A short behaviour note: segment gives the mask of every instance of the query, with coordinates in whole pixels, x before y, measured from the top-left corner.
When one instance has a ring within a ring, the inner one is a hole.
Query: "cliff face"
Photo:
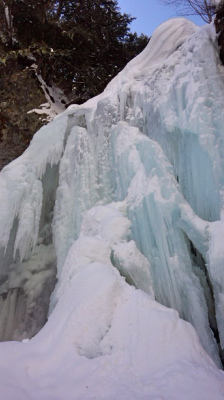
[[[12,56],[4,60],[2,51],[1,53],[0,68],[0,170],[7,164],[22,154],[29,144],[33,135],[43,124],[40,118],[40,115],[33,113],[28,114],[29,111],[40,106],[40,104],[45,103],[46,99],[43,92],[39,86],[34,73],[30,68],[24,67],[18,58]]]
[[[216,31],[218,35],[218,44],[220,47],[220,58],[222,62],[223,66],[224,64],[224,3],[223,1],[220,5],[216,14],[215,23]]]

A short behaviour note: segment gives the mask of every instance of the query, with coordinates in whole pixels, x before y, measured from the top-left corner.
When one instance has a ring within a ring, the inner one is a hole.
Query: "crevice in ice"
[[[19,288],[13,288],[0,295],[0,307],[1,311],[0,316],[0,340],[3,341],[13,340],[13,337],[16,330],[21,323],[24,318],[24,313],[26,308],[25,303],[26,305],[26,299],[23,290]]]
[[[133,275],[127,270],[122,266],[118,259],[115,258],[114,252],[112,249],[110,259],[111,263],[120,273],[120,274],[130,286],[133,286],[138,289],[138,287],[136,283]]]
[[[204,296],[207,303],[208,313],[208,317],[211,330],[213,331],[214,337],[217,343],[219,351],[220,359],[224,368],[224,356],[223,351],[221,348],[219,333],[216,317],[216,311],[213,286],[210,279],[206,263],[203,257],[191,241],[191,240],[187,238],[189,241],[189,246],[192,260],[193,264],[193,271],[200,281],[201,286],[204,292]]]
[[[49,305],[50,296],[56,284],[56,261],[53,246],[41,244],[36,246],[28,260],[21,263],[18,262],[10,265],[7,276],[3,277],[0,289],[0,327],[0,340],[19,340],[33,337],[43,326],[46,323]]]
[[[19,222],[17,217],[14,218],[14,219],[12,228],[10,232],[8,243],[6,248],[2,247],[1,246],[0,253],[0,262],[1,266],[0,271],[0,279],[2,279],[2,276],[7,276],[8,272],[8,266],[15,262],[14,255],[13,256],[14,250],[14,246]]]
[[[43,326],[46,322],[51,294],[56,284],[56,260],[54,248],[52,244],[52,222],[56,191],[58,185],[59,165],[57,164],[52,166],[48,163],[41,181],[43,195],[42,197],[41,212],[37,223],[39,227],[39,232],[36,246],[30,250],[26,258],[20,261],[19,248],[14,249],[16,239],[18,236],[19,219],[15,217],[6,250],[2,249],[1,265],[0,306],[0,340],[19,340],[33,337]]]
[[[59,181],[59,164],[52,166],[49,164],[47,164],[45,173],[42,179],[43,194],[41,214],[40,218],[38,243],[48,244],[52,243],[52,229],[53,211],[55,204],[56,193]]]
[[[213,331],[216,338],[217,340],[217,323],[215,317],[215,308],[213,288],[209,277],[206,265],[206,263],[203,257],[193,244],[189,238],[189,243],[190,251],[194,269],[193,270],[197,277],[199,278],[202,289],[203,287],[205,298],[207,303],[208,311],[208,315],[211,328]]]
[[[128,241],[125,241],[119,244],[114,244],[111,252],[110,259],[112,264],[119,272],[121,276],[125,278],[126,282],[137,289],[141,289],[146,293],[152,298],[154,298],[154,294],[152,281],[151,274],[151,267],[149,262],[138,249],[135,242],[132,240]]]

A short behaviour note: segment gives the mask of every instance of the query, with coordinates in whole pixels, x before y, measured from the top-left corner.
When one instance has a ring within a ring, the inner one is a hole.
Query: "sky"
[[[149,36],[151,36],[153,32],[160,24],[168,19],[176,16],[173,8],[167,6],[161,5],[160,0],[118,0],[118,5],[122,13],[127,13],[136,18],[136,20],[132,22],[131,27],[132,32],[136,31],[138,34],[143,33]],[[203,25],[204,23],[200,17],[187,17],[194,22],[199,25]]]

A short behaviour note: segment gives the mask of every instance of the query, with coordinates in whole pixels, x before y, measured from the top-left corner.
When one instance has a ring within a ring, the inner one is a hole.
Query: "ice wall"
[[[120,336],[126,335],[126,328],[118,334],[114,326],[126,316],[122,305],[125,298],[135,303],[134,311],[146,315],[151,301],[153,311],[146,317],[147,323],[143,326],[136,316],[130,319],[134,331],[140,329],[137,341],[142,341],[148,350],[144,329],[154,329],[153,324],[159,317],[162,305],[176,310],[181,317],[193,325],[203,347],[219,368],[224,343],[223,239],[223,181],[224,73],[219,61],[215,35],[212,26],[200,28],[182,18],[167,21],[156,30],[147,48],[118,74],[101,95],[80,106],[74,105],[35,135],[30,146],[24,154],[4,169],[0,175],[0,191],[1,207],[0,220],[1,268],[0,272],[1,322],[5,327],[0,333],[2,340],[32,338],[46,322],[50,295],[50,321],[31,342],[38,347],[47,331],[52,333],[52,346],[58,346],[62,354],[68,336],[75,347],[77,354],[91,359],[114,354],[113,349],[124,349],[125,345]],[[175,333],[177,318],[169,311],[166,316],[161,312],[161,325],[164,317],[164,333],[168,322]],[[199,365],[205,364],[214,370],[198,343],[196,349]],[[196,339],[185,323],[186,343],[194,348]],[[141,346],[133,359],[140,360],[145,350]],[[140,373],[141,377],[151,368],[146,361]],[[82,322],[81,316],[85,314],[85,306],[90,310]],[[195,363],[190,350],[189,363]],[[153,313],[157,316],[148,322]],[[151,300],[139,300],[141,296]],[[201,398],[206,398],[203,390]]]

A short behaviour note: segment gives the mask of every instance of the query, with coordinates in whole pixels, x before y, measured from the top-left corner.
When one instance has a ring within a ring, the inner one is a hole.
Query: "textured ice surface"
[[[180,319],[176,311],[169,309],[154,301],[152,297],[140,290],[128,285],[113,266],[110,259],[111,247],[119,238],[120,246],[125,246],[129,225],[113,203],[106,206],[96,206],[89,211],[83,221],[82,228],[82,235],[74,242],[69,251],[55,292],[58,301],[45,326],[31,341],[5,343],[0,345],[1,359],[5,361],[0,362],[0,375],[1,395],[4,400],[18,399],[25,400],[30,398],[39,400],[72,399],[131,399],[160,398],[169,400],[177,396],[181,399],[197,398],[202,400],[223,399],[224,390],[223,381],[223,373],[219,371],[200,345],[196,332],[190,324]],[[116,222],[117,217],[124,222],[125,229],[118,233]],[[143,258],[137,254],[133,261]]]
[[[183,399],[220,400],[224,398],[223,372],[219,370],[221,349],[224,345],[223,202],[224,177],[223,173],[224,73],[219,61],[213,26],[199,28],[183,18],[169,20],[156,30],[146,49],[114,78],[102,94],[80,106],[75,105],[37,133],[27,151],[18,159],[6,167],[0,175],[0,196],[1,202],[0,223],[1,265],[0,278],[1,340],[26,338],[22,343],[1,343],[0,348],[0,372],[1,395],[5,400],[18,399],[64,400],[73,399]],[[51,296],[48,321],[45,325],[50,293],[55,288]]]

